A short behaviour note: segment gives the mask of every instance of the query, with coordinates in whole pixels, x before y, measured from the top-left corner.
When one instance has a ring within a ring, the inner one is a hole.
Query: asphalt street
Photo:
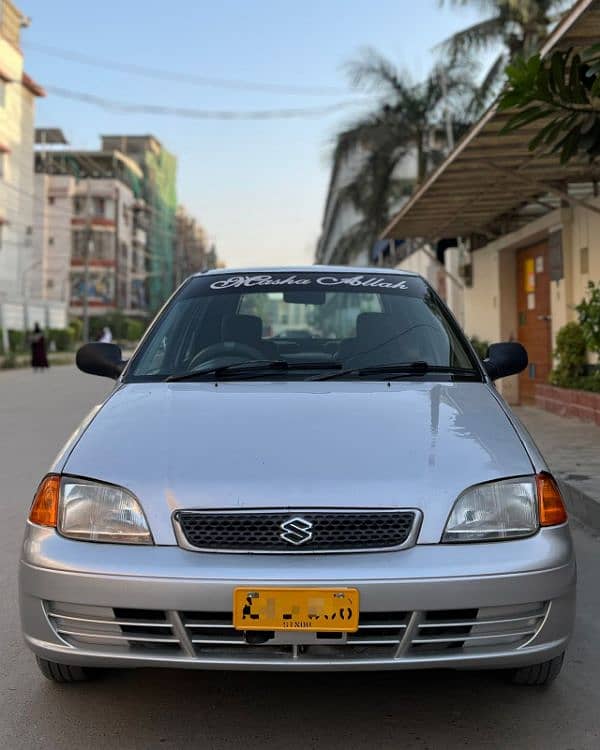
[[[17,563],[23,524],[35,486],[68,435],[84,415],[110,389],[111,382],[80,374],[70,367],[55,367],[46,375],[24,371],[0,372],[0,499],[2,511],[0,554],[0,749],[107,748],[241,748],[308,749],[317,748],[546,748],[600,748],[600,539],[579,526],[574,529],[579,561],[579,599],[576,632],[562,675],[550,689],[513,687],[493,673],[426,672],[311,674],[230,673],[163,670],[135,670],[109,673],[97,682],[59,687],[40,676],[31,655],[21,641],[17,605]]]

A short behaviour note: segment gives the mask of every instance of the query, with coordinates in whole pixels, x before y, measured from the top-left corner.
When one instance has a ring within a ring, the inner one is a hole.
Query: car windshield
[[[445,379],[462,375],[481,379],[479,368],[460,331],[442,303],[422,279],[408,275],[307,271],[245,274],[234,273],[210,274],[193,277],[180,290],[152,326],[125,373],[125,381],[180,380],[223,377],[234,379],[318,379],[320,373],[333,377],[382,379],[393,375],[395,366],[407,377]]]

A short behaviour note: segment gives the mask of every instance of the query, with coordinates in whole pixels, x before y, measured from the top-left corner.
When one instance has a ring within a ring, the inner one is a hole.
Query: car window
[[[314,376],[305,368],[368,368],[402,363],[425,362],[433,366],[478,369],[462,334],[441,302],[421,278],[394,274],[375,274],[306,272],[299,274],[282,273],[238,275],[225,273],[192,278],[178,293],[153,325],[127,370],[126,380],[163,379],[175,375],[254,361],[287,363],[287,368],[278,370],[278,377],[299,378]]]
[[[382,308],[380,295],[373,293],[327,293],[323,304],[312,304],[304,302],[287,302],[283,292],[244,294],[240,296],[239,313],[259,316],[262,322],[263,338],[307,338],[338,339],[353,336],[356,329],[356,319],[361,312],[381,312]]]

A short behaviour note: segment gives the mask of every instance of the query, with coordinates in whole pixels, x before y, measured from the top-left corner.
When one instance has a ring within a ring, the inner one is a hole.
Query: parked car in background
[[[114,391],[82,424],[40,483],[29,515],[20,563],[20,605],[24,636],[45,675],[58,682],[82,680],[99,667],[193,667],[205,669],[336,670],[450,668],[507,670],[518,684],[548,684],[558,675],[573,626],[576,566],[565,509],[558,488],[535,444],[495,389],[494,380],[525,368],[528,356],[517,342],[492,345],[482,363],[440,298],[421,277],[404,272],[329,267],[218,270],[189,278],[160,313],[127,364],[115,344],[88,344],[77,353],[81,370],[117,379]],[[304,321],[291,338],[265,335],[266,317],[271,331],[282,330],[282,320]]]

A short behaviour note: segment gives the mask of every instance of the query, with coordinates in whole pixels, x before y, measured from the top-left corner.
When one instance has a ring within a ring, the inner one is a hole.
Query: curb
[[[574,485],[556,476],[564,497],[568,512],[574,517],[582,523],[595,531],[600,532],[600,502],[584,492]]]

